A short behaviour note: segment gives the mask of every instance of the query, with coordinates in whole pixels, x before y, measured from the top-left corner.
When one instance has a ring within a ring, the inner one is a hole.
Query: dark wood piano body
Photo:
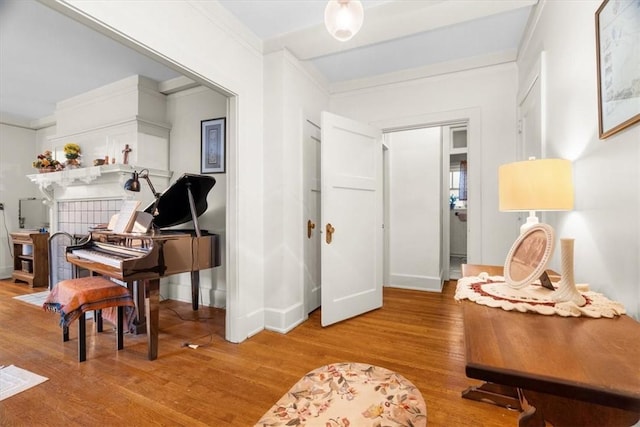
[[[159,283],[161,278],[181,273],[191,272],[192,308],[198,310],[199,292],[199,271],[221,265],[219,236],[199,229],[197,219],[207,208],[206,195],[216,181],[212,177],[185,174],[154,203],[153,208],[158,207],[161,214],[154,218],[154,230],[147,234],[118,234],[107,231],[92,231],[89,240],[81,244],[67,247],[66,260],[75,266],[125,282],[132,291],[137,308],[136,328],[138,333],[146,331],[149,349],[149,360],[157,359],[158,337]],[[170,226],[185,222],[189,217],[185,215],[184,203],[191,207],[191,217],[196,227],[194,230],[160,230],[161,226]]]
[[[92,231],[89,241],[84,244],[68,247],[68,255],[79,250],[93,250],[105,253],[105,257],[109,252],[115,257],[121,254],[120,266],[116,267],[106,263],[88,264],[92,261],[80,257],[73,263],[79,266],[84,263],[91,266],[90,270],[127,282],[147,279],[160,278],[186,272],[202,270],[220,265],[219,235],[205,233],[200,237],[196,236],[192,230],[173,230],[157,232],[150,234],[117,234],[104,231]],[[128,256],[129,252],[123,252],[123,248],[134,248],[140,252],[139,256]]]

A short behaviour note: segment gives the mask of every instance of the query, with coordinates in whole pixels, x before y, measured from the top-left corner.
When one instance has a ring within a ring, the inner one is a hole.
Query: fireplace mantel
[[[46,201],[50,203],[56,200],[80,200],[114,198],[127,198],[127,193],[122,186],[134,171],[149,170],[149,175],[153,182],[161,189],[166,187],[172,175],[172,171],[145,168],[141,166],[118,164],[78,168],[52,172],[27,175],[30,180],[38,186]]]

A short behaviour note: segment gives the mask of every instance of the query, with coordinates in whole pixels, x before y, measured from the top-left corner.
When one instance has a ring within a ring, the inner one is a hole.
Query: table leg
[[[159,279],[152,279],[150,280],[145,280],[145,308],[147,331],[148,353],[148,359],[153,360],[157,359],[158,349],[159,311]]]
[[[523,406],[524,411],[519,420],[519,427],[544,426],[545,421],[556,427],[592,426],[627,427],[636,424],[640,419],[640,411],[630,411],[616,408],[548,394],[519,389],[528,408],[533,408],[527,412],[533,417],[524,414],[528,410]],[[530,419],[539,420],[529,424]],[[541,419],[543,424],[538,424]]]
[[[519,417],[518,422],[518,427],[545,427],[545,421],[540,410],[539,412],[537,408],[531,405],[526,398],[522,389],[517,388],[517,392],[520,404],[522,411]]]
[[[486,382],[477,387],[473,386],[468,388],[462,392],[462,397],[468,399],[492,404],[510,409],[519,411],[522,409],[519,400],[516,388],[488,382]]]
[[[145,292],[144,290],[145,286],[144,281],[136,281],[127,283],[127,286],[132,294],[135,305],[136,317],[134,321],[133,328],[136,335],[148,332],[147,331],[147,324],[145,310]]]

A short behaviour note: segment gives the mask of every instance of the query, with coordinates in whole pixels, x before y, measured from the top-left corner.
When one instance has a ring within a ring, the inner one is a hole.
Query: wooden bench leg
[[[85,313],[83,312],[78,319],[78,340],[79,362],[83,362],[86,361],[86,322]]]
[[[69,327],[67,326],[63,326],[63,342],[68,342],[69,340]]]
[[[102,310],[95,310],[94,313],[94,320],[96,325],[97,331],[98,332],[103,332],[103,325]]]

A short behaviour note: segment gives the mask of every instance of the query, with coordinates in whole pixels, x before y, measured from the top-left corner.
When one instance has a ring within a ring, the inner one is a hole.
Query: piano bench
[[[92,276],[61,281],[50,292],[42,306],[47,310],[57,312],[61,315],[60,325],[63,331],[63,342],[69,341],[69,335],[68,328],[74,320],[78,319],[78,338],[79,362],[86,361],[86,323],[85,312],[90,311],[95,311],[94,319],[98,333],[102,331],[102,315],[105,314],[105,318],[116,325],[117,333],[117,350],[123,349],[123,334],[125,327],[125,319],[127,329],[130,330],[133,321],[135,305],[128,289],[106,278],[98,276]]]

